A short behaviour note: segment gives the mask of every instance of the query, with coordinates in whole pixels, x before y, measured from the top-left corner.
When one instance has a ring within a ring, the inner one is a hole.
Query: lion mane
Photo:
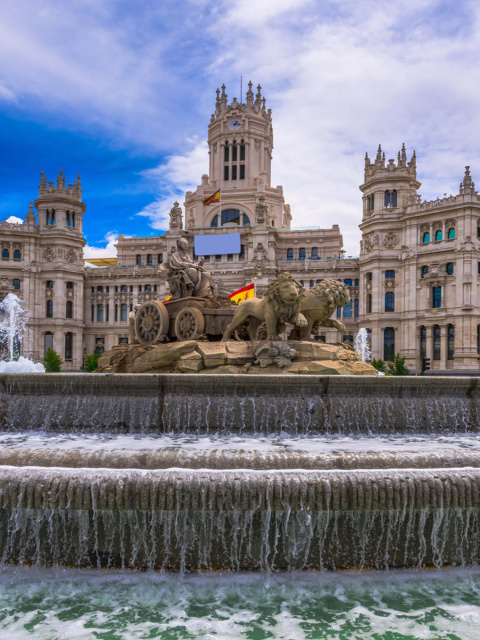
[[[288,273],[282,273],[275,278],[269,283],[265,292],[264,297],[274,308],[278,318],[279,326],[284,328],[286,321],[296,313],[300,312],[301,303],[305,296],[305,289],[297,279]],[[284,300],[281,296],[280,285],[286,281],[290,282],[296,286],[298,294],[297,299],[291,302]]]

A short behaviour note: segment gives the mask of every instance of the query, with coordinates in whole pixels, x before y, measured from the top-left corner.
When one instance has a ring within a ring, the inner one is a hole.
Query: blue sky
[[[225,82],[229,99],[239,95],[239,77],[261,84],[274,118],[273,185],[282,184],[296,226],[341,226],[348,254],[358,254],[361,201],[358,186],[362,181],[365,150],[372,158],[380,142],[390,159],[405,141],[409,155],[416,148],[423,199],[456,192],[467,163],[480,185],[480,6],[474,2],[334,0],[263,0],[127,2],[116,0],[79,0],[73,4],[49,0],[5,0],[0,25],[0,217],[23,216],[36,196],[41,168],[53,181],[61,165],[69,183],[80,171],[87,209],[84,226],[89,255],[114,255],[115,235],[155,235],[165,228],[165,216],[176,198],[182,202],[185,190],[194,188],[208,167],[205,139],[217,87]]]

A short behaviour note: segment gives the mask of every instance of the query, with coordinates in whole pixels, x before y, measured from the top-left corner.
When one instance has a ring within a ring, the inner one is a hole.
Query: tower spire
[[[249,81],[248,86],[248,90],[246,94],[246,106],[252,108],[254,103],[254,95],[252,89],[253,85],[251,81]]]

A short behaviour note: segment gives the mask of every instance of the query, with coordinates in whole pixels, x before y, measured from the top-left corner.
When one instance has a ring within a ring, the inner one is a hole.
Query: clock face
[[[237,130],[241,128],[242,124],[240,120],[236,119],[233,119],[228,122],[228,128],[231,130]]]

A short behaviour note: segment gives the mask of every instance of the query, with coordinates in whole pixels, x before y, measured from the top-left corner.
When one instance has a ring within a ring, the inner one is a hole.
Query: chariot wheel
[[[161,302],[155,301],[148,301],[141,305],[135,315],[135,334],[138,341],[143,345],[152,345],[157,343],[161,337],[168,335],[169,323],[169,317],[167,309]]]
[[[196,338],[204,332],[205,324],[204,316],[202,314],[200,310],[194,307],[186,307],[179,312],[175,321],[175,333],[179,341],[191,340]]]

